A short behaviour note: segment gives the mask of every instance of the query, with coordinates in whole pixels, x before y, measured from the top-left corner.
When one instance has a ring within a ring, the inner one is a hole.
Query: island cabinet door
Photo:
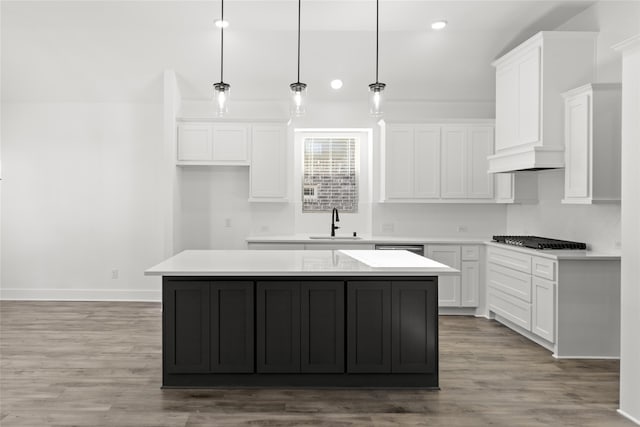
[[[345,289],[343,281],[309,281],[301,284],[301,372],[312,373],[344,373],[344,293]]]
[[[285,373],[300,372],[300,282],[292,282],[264,281],[257,283],[256,325],[257,331],[257,372],[262,373]]]
[[[209,282],[169,280],[165,282],[163,287],[164,347],[164,367],[166,373],[202,373],[210,371],[210,331]]]
[[[348,363],[347,372],[352,373],[391,373],[391,353],[390,349],[391,339],[391,283],[387,281],[353,281],[347,283],[347,345]]]
[[[437,289],[436,279],[420,281],[392,281],[391,295],[392,305],[392,345],[392,373],[435,373],[437,364],[437,324],[438,320]]]
[[[211,289],[211,372],[240,373],[254,372],[254,290],[253,282],[248,281],[220,282],[212,282]]]

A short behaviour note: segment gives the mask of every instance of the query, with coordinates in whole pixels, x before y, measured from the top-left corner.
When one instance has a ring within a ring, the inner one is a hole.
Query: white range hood
[[[496,133],[494,154],[488,157],[490,173],[559,168],[564,168],[564,101],[561,93],[593,81],[595,72],[596,32],[546,31],[538,33],[491,64],[496,68]]]
[[[554,169],[564,167],[564,147],[552,147],[532,146],[530,147],[524,147],[518,150],[512,150],[505,152],[500,152],[488,157],[489,163],[489,173],[497,173],[532,170]]]

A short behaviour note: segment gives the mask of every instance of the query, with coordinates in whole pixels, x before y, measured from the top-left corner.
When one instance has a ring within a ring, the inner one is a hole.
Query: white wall
[[[2,298],[30,299],[160,299],[159,283],[156,278],[143,278],[143,271],[163,258],[162,214],[159,210],[159,185],[162,150],[162,106],[157,104],[91,103],[4,103],[2,107],[2,168],[3,172],[2,207]],[[118,270],[118,279],[112,279],[112,270]]]
[[[640,31],[632,41],[623,44],[623,96],[622,119],[622,195],[623,199],[622,214],[623,250],[622,254],[621,277],[622,284],[621,293],[622,304],[621,311],[621,356],[620,389],[620,412],[640,423],[640,341],[638,331],[640,320],[640,194],[637,187],[640,182],[640,170],[638,166],[640,159],[640,123],[638,119],[640,115]]]

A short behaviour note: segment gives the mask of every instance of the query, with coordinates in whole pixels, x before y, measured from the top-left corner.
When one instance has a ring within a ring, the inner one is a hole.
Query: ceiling
[[[156,102],[162,100],[162,71],[175,69],[183,99],[202,100],[211,99],[211,84],[220,80],[220,32],[212,23],[220,14],[220,1],[2,1],[2,101],[7,102],[115,101]],[[380,0],[380,81],[387,83],[387,99],[402,101],[486,101],[494,99],[494,72],[489,62],[540,30],[551,30],[595,3],[591,1],[460,1]],[[309,98],[324,101],[350,101],[366,98],[368,84],[375,80],[375,0],[302,0],[301,80],[309,85]],[[226,0],[225,16],[231,23],[225,34],[224,80],[231,84],[232,98],[240,100],[282,100],[288,97],[288,85],[296,80],[296,59],[297,1],[245,0]],[[430,22],[444,18],[450,24],[439,33],[430,29]],[[330,90],[329,81],[335,78],[343,79],[345,86],[339,91]]]

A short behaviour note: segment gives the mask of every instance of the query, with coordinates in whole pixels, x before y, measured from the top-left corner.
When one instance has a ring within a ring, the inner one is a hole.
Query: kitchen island
[[[191,250],[182,252],[147,270],[144,274],[163,276],[163,387],[293,386],[298,387],[438,387],[438,323],[437,290],[438,276],[458,274],[457,270],[405,251],[314,251]]]

